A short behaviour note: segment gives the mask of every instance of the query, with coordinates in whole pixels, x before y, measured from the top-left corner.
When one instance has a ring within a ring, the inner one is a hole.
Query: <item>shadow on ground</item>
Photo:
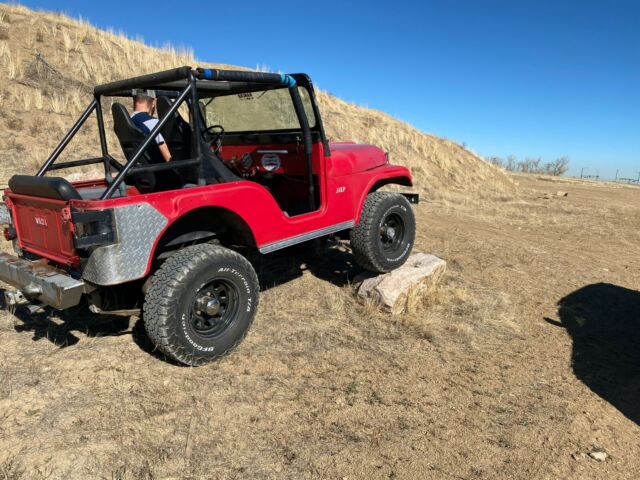
[[[303,275],[305,270],[310,271],[315,277],[341,287],[350,283],[357,274],[362,272],[361,268],[356,265],[349,249],[343,243],[330,241],[327,245],[316,242],[309,242],[278,251],[268,255],[260,256],[254,263],[262,291],[269,289],[288,282]]]
[[[134,341],[142,350],[159,358],[163,358],[146,335],[142,318],[137,319],[130,329],[131,316],[92,313],[84,303],[76,307],[63,311],[59,311],[46,307],[34,314],[24,307],[17,307],[13,313],[20,322],[14,327],[17,332],[32,332],[34,341],[45,339],[62,348],[77,344],[80,339],[73,332],[82,333],[90,337],[132,335]],[[338,241],[327,244],[315,242],[308,242],[301,245],[259,257],[254,263],[262,291],[287,283],[303,275],[306,269],[318,278],[338,286],[346,286],[361,269],[355,265],[350,251]],[[4,297],[2,288],[0,290],[0,300]]]
[[[640,425],[640,292],[610,284],[600,283],[586,286],[561,299],[558,303],[558,312],[562,326],[566,328],[573,341],[572,365],[575,375],[598,395],[610,403],[635,423]]]
[[[129,317],[118,315],[100,315],[91,313],[85,305],[59,312],[49,308],[43,308],[40,312],[32,313],[24,307],[18,307],[13,312],[14,316],[22,322],[13,326],[17,332],[32,332],[34,341],[45,339],[62,348],[74,345],[79,342],[79,338],[72,332],[81,332],[90,337],[127,335],[133,333],[129,329]]]

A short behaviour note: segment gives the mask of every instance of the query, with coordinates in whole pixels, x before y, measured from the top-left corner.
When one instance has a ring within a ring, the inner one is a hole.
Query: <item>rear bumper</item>
[[[22,259],[6,253],[0,253],[0,280],[18,289],[29,299],[47,304],[61,310],[74,306],[78,304],[85,290],[85,282],[75,279],[66,273],[42,262],[34,262]]]

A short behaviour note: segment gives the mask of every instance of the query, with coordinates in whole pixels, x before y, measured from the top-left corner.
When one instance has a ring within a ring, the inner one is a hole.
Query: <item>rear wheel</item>
[[[245,336],[255,316],[258,303],[259,285],[255,272],[250,263],[238,253],[216,245],[202,244],[182,249],[167,259],[154,275],[145,298],[144,309],[144,323],[148,336],[161,352],[180,363],[191,365],[201,365],[211,361],[233,349]]]
[[[415,238],[415,218],[408,200],[401,194],[389,192],[373,192],[367,196],[362,211],[359,223],[351,230],[350,237],[351,245],[356,262],[362,267],[368,270],[381,273],[388,272],[402,265],[407,259],[411,252]]]

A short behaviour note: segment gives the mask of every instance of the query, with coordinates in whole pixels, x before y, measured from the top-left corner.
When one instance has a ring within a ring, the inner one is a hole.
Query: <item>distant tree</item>
[[[506,159],[496,156],[492,156],[487,159],[490,163],[508,171],[533,174],[546,174],[556,176],[563,176],[568,170],[569,162],[569,158],[565,156],[558,158],[552,162],[542,163],[542,158],[527,157],[521,161],[514,155],[508,155]]]
[[[567,156],[563,156],[558,158],[552,162],[545,164],[545,173],[555,176],[561,176],[565,174],[568,170],[570,161]]]
[[[505,168],[505,163],[503,159],[497,156],[492,156],[488,158],[488,160],[489,162],[494,165],[501,168]]]
[[[523,160],[517,163],[517,171],[524,173],[540,173],[541,169],[540,168],[541,158],[534,158],[528,157]]]
[[[518,165],[517,157],[514,155],[509,155],[506,159],[505,166],[504,168],[509,171],[513,172],[517,171],[517,163]]]

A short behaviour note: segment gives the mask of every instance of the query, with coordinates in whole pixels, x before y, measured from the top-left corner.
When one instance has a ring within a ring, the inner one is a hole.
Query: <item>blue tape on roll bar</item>
[[[281,82],[286,85],[290,88],[292,88],[296,86],[296,82],[294,78],[286,74],[281,74]]]
[[[207,68],[202,70],[204,78],[207,79],[213,79],[213,73],[212,69]]]

